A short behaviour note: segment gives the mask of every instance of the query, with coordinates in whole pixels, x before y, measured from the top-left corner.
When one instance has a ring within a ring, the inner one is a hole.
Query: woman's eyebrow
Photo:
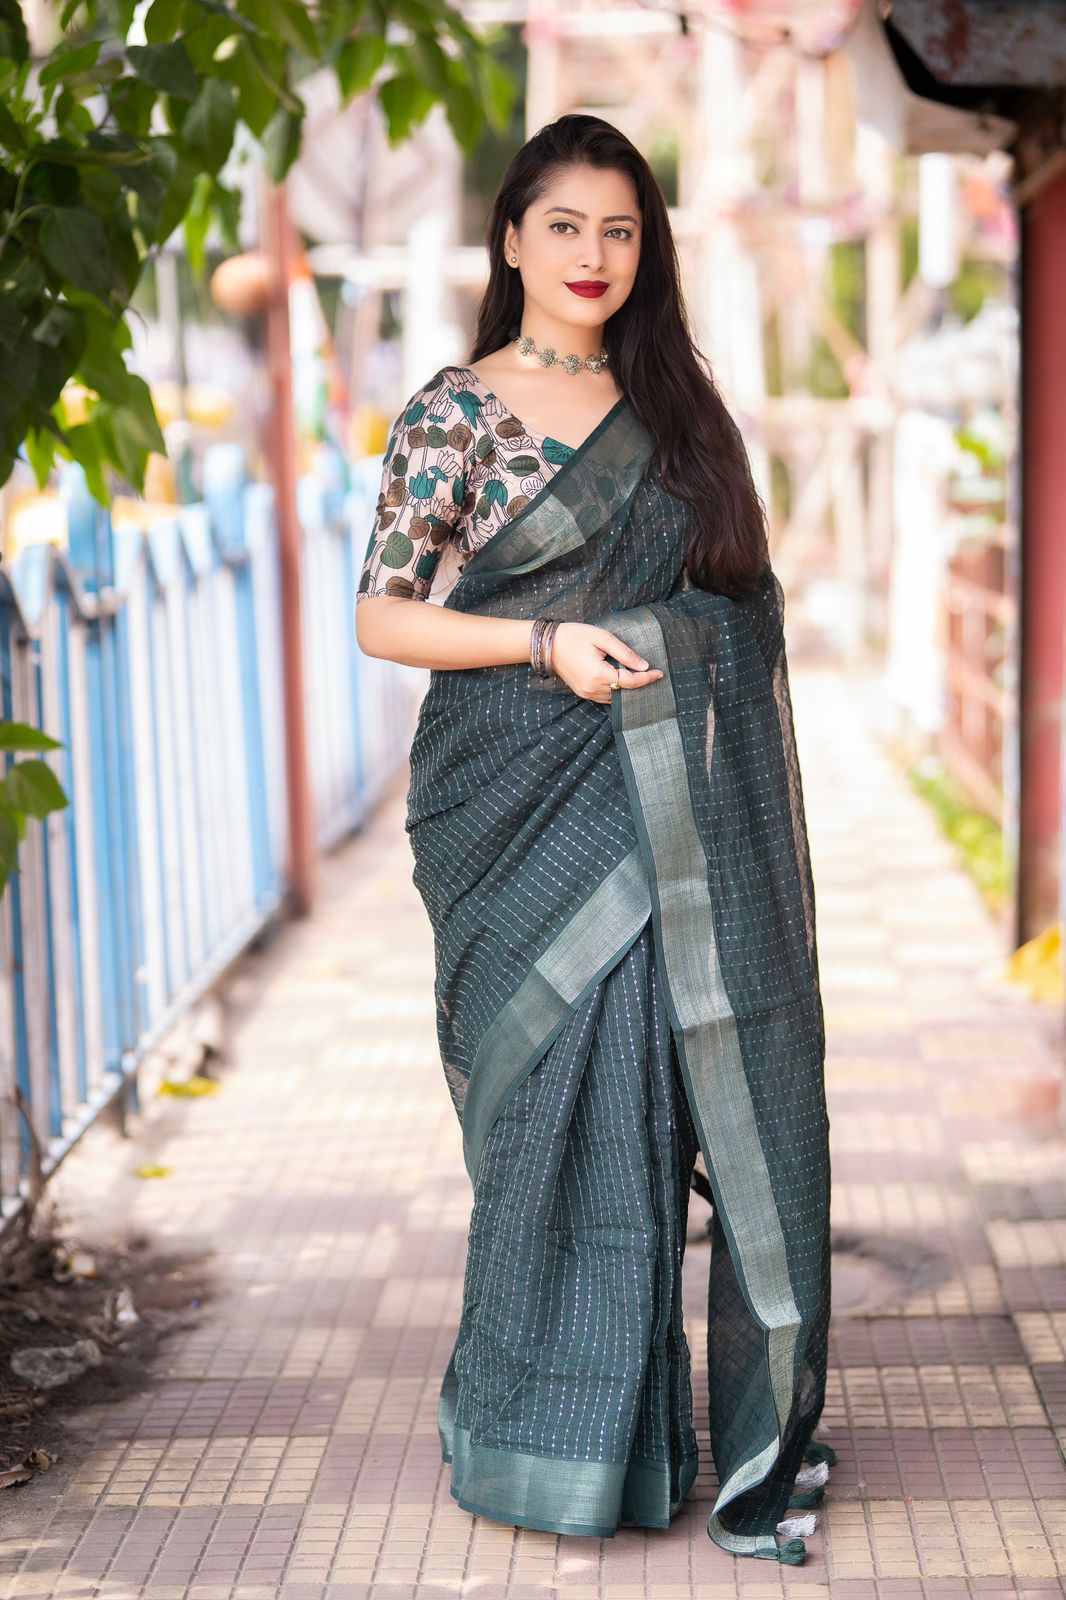
[[[588,221],[587,215],[575,209],[559,206],[547,208],[546,215],[554,211],[559,211]],[[626,221],[637,223],[637,218],[627,214],[612,216],[606,216],[601,219],[603,223]]]

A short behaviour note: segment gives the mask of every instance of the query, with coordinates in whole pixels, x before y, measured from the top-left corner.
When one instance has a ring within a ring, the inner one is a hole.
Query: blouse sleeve
[[[475,495],[468,485],[474,432],[451,383],[439,373],[424,388],[415,392],[395,421],[384,453],[381,486],[355,601],[387,594],[425,601],[444,547],[453,536],[461,515],[473,507]]]

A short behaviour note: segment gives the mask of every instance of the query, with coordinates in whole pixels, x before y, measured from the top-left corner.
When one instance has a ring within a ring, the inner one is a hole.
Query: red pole
[[[1019,943],[1035,934],[1059,915],[1062,862],[1062,753],[1066,615],[1066,353],[1066,300],[1063,295],[1063,263],[1066,259],[1066,173],[1049,182],[1023,212],[1022,297],[1022,450],[1023,472],[1020,664],[1020,754],[1019,874],[1017,912]]]
[[[283,671],[283,701],[289,829],[287,870],[290,907],[295,915],[307,915],[313,904],[316,855],[313,803],[310,784],[305,707],[301,587],[301,530],[297,513],[297,459],[289,317],[289,291],[293,251],[293,240],[285,187],[266,184],[264,199],[264,249],[272,268],[270,298],[267,313],[267,358],[272,400],[269,434],[278,527]]]

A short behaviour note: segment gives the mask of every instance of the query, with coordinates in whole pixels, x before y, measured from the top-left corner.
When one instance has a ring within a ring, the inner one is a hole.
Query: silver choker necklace
[[[532,337],[520,334],[514,341],[523,355],[537,354],[541,366],[548,367],[559,364],[572,376],[585,368],[594,373],[602,371],[608,364],[608,354],[605,348],[597,354],[582,358],[574,353],[560,358],[556,350],[550,347],[538,350]]]

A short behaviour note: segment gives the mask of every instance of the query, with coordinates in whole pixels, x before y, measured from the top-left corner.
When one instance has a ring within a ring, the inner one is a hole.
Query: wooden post
[[[1063,520],[1066,503],[1066,458],[1062,443],[1066,426],[1066,313],[1062,293],[1062,264],[1066,243],[1066,173],[1060,173],[1022,211],[1022,460],[1023,482],[1021,587],[1019,874],[1016,935],[1021,943],[1059,915],[1062,880],[1062,766],[1066,549]]]
[[[315,867],[315,823],[309,775],[302,632],[301,544],[302,535],[297,512],[297,459],[289,317],[289,295],[293,241],[285,188],[267,184],[263,204],[263,246],[272,267],[270,297],[267,313],[267,360],[272,398],[269,437],[278,529],[283,675],[283,703],[289,831],[287,873],[291,911],[305,916],[313,907]]]

